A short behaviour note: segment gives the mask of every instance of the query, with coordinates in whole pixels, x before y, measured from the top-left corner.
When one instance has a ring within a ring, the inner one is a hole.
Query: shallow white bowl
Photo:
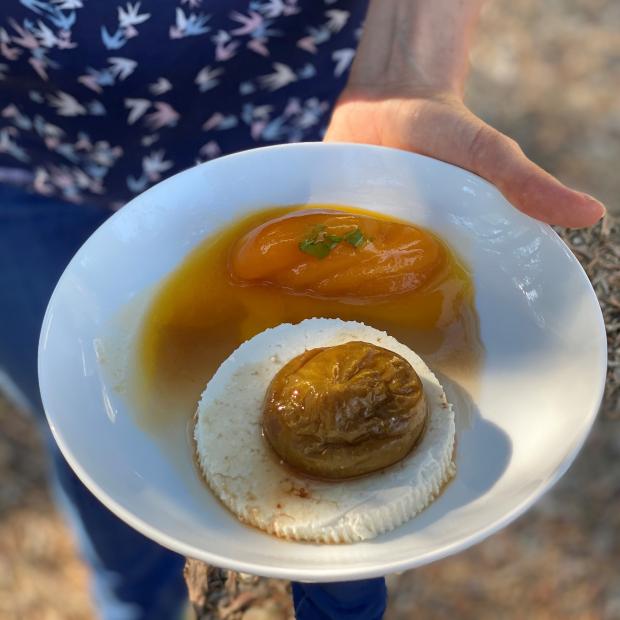
[[[601,401],[606,367],[606,340],[600,309],[589,281],[573,255],[550,228],[514,210],[493,186],[462,169],[422,156],[378,147],[316,143],[281,146],[244,152],[189,169],[144,192],[100,227],[78,252],[58,283],[44,319],[39,352],[39,376],[44,406],[55,437],[68,462],[91,491],[118,516],[149,537],[178,552],[217,565],[255,574],[309,581],[326,581],[372,577],[415,567],[462,550],[503,527],[522,513],[558,480],[576,456],[594,420]],[[96,352],[105,327],[126,305],[162,280],[196,244],[222,225],[261,207],[303,203],[347,204],[381,211],[435,230],[452,245],[474,271],[476,302],[486,354],[473,423],[458,430],[457,476],[437,501],[413,520],[389,534],[355,545],[327,546],[285,542],[245,526],[218,503],[196,475],[182,429],[168,441],[179,449],[171,452],[138,427],[122,395],[115,392]]]

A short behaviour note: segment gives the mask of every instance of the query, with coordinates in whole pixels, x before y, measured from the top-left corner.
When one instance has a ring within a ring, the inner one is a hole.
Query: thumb
[[[605,208],[600,202],[586,194],[572,190],[527,158],[516,142],[488,125],[464,107],[448,126],[453,125],[452,131],[443,131],[431,138],[434,153],[429,154],[472,171],[494,184],[515,207],[527,214],[546,223],[569,227],[591,226],[604,216]],[[421,142],[418,134],[416,142]]]

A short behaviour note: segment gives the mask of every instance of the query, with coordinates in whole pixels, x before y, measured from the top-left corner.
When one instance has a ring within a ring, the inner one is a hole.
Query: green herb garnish
[[[357,228],[343,237],[327,234],[325,225],[318,225],[313,227],[308,237],[302,240],[298,246],[301,251],[320,259],[326,258],[333,249],[344,240],[356,249],[364,244],[366,240],[361,230]]]
[[[345,235],[344,240],[348,243],[355,248],[359,248],[366,242],[366,238],[360,229],[356,228],[355,230]]]
[[[327,240],[323,241],[314,241],[310,239],[306,239],[299,243],[299,248],[301,251],[311,255],[319,259],[323,259],[327,257],[331,251],[340,241]]]

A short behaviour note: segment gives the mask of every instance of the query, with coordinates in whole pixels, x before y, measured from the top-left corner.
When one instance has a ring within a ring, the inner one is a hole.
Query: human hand
[[[329,141],[342,141],[383,145],[421,153],[470,170],[494,184],[514,206],[531,216],[548,223],[571,227],[589,226],[597,222],[605,213],[603,205],[590,196],[570,189],[528,159],[515,141],[495,130],[472,113],[463,103],[463,94],[468,65],[468,52],[481,8],[484,0],[383,0],[370,0],[368,14],[347,87],[336,106],[325,139]]]
[[[335,108],[325,139],[331,141],[363,143],[394,147],[430,156],[472,171],[494,184],[515,207],[535,218],[548,223],[570,227],[580,227],[594,225],[606,213],[603,205],[590,196],[570,189],[527,158],[516,142],[488,125],[470,111],[458,96],[453,94],[401,97],[362,96],[345,93]]]

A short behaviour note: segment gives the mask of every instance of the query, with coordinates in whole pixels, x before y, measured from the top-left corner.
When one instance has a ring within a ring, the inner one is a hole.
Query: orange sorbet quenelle
[[[233,278],[240,283],[272,285],[292,292],[326,298],[338,298],[359,302],[367,299],[388,297],[418,290],[446,266],[446,250],[432,234],[414,226],[399,222],[384,220],[361,214],[316,210],[294,212],[266,222],[250,231],[236,243],[230,258],[230,268]]]

